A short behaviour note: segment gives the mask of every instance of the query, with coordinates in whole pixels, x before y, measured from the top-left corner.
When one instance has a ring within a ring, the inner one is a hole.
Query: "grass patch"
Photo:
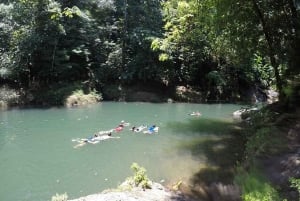
[[[275,188],[270,184],[267,181],[263,176],[257,169],[253,168],[251,168],[248,172],[244,170],[245,169],[239,167],[238,169],[237,167],[237,174],[234,179],[235,183],[239,185],[242,191],[242,197],[243,201],[279,201],[280,199],[279,194]]]
[[[279,130],[274,127],[262,127],[258,129],[251,135],[248,135],[248,137],[245,148],[246,158],[248,160],[253,161],[256,157],[261,156],[265,156],[275,154],[280,152],[286,149],[287,147],[287,139],[283,137],[284,136],[280,134]]]

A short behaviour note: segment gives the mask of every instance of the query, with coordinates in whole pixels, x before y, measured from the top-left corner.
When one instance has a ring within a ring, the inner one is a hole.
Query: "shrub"
[[[292,189],[293,188],[296,188],[298,192],[299,196],[299,201],[300,201],[300,178],[296,179],[297,178],[290,178],[289,180],[291,184]]]
[[[59,195],[60,194],[56,194],[54,197],[53,195],[51,201],[67,201],[68,197],[67,193],[66,193]]]
[[[5,108],[10,105],[13,105],[18,103],[20,98],[20,92],[14,89],[10,88],[7,86],[4,86],[0,87],[0,108]]]
[[[279,195],[276,189],[269,184],[266,180],[257,170],[253,169],[252,169],[248,172],[241,168],[238,168],[237,174],[235,177],[235,182],[241,187],[242,193],[242,197],[243,201],[278,201],[280,200]]]
[[[141,167],[136,163],[134,163],[131,165],[131,169],[135,172],[134,173],[133,179],[135,186],[140,186],[144,189],[147,188],[151,188],[150,180],[148,178],[146,174],[146,172],[145,168]]]
[[[287,140],[280,132],[276,127],[262,127],[256,130],[252,130],[253,133],[248,135],[245,147],[245,152],[246,160],[248,160],[248,162],[252,162],[256,157],[270,155],[278,153],[286,149],[287,145]]]
[[[76,90],[66,99],[65,104],[67,107],[78,106],[82,105],[93,104],[99,102],[101,99],[102,101],[102,96],[95,91],[90,92],[89,94],[84,94],[83,90]]]
[[[67,83],[64,82],[60,83],[54,84],[46,88],[41,89],[33,90],[31,92],[34,98],[33,103],[37,104],[38,105],[45,105],[43,106],[52,105],[63,105],[66,98],[67,97],[69,96],[76,90],[82,89],[82,85],[79,83]]]
[[[275,122],[276,118],[280,115],[279,114],[270,110],[266,108],[263,108],[257,111],[252,111],[244,115],[248,115],[250,118],[249,127],[250,125],[249,129],[254,129],[254,130],[258,129],[262,127],[267,127],[265,126],[271,125]],[[242,117],[245,118],[247,117]]]
[[[268,140],[272,137],[270,136],[271,130],[270,128],[260,128],[260,129],[256,131],[254,135],[250,136],[247,141],[245,150],[246,152],[246,156],[249,160],[249,156],[251,158],[253,158],[257,156],[262,153],[266,152],[266,148],[270,142],[270,140]]]

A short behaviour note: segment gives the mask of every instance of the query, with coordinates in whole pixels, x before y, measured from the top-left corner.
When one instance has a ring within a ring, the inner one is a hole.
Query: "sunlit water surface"
[[[166,184],[174,181],[183,180],[188,181],[190,177],[202,167],[207,165],[207,157],[203,154],[193,154],[187,145],[195,141],[212,137],[220,137],[221,133],[212,133],[210,129],[203,128],[199,129],[193,127],[195,122],[204,120],[231,121],[233,112],[241,107],[240,105],[224,104],[166,104],[105,102],[88,107],[67,109],[65,108],[9,110],[0,112],[0,201],[38,201],[51,200],[51,196],[66,192],[71,199],[89,194],[96,193],[108,188],[115,188],[128,177],[133,175],[130,165],[135,162],[146,168],[148,177],[154,181]],[[113,133],[113,136],[119,136],[119,139],[112,139],[95,144],[88,144],[79,148],[73,148],[77,143],[71,139],[87,137],[100,130],[108,130],[117,126],[122,119],[134,126],[155,124],[160,127],[159,134],[149,135],[131,132],[128,127],[118,134]],[[201,111],[202,117],[188,116],[192,111]]]

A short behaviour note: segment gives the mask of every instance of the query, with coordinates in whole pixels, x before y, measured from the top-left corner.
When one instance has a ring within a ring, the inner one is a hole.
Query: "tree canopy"
[[[178,85],[192,86],[202,92],[203,100],[237,100],[242,99],[245,89],[257,88],[264,89],[273,87],[278,90],[282,98],[287,97],[286,88],[291,82],[299,79],[299,58],[297,54],[300,50],[299,21],[299,2],[292,0],[265,1],[257,0],[146,0],[76,0],[72,1],[58,0],[7,0],[0,3],[0,68],[0,80],[2,84],[9,84],[15,87],[41,90],[58,84],[88,83],[90,90],[95,89],[100,91],[107,86],[117,84],[159,83],[168,87],[174,87]]]

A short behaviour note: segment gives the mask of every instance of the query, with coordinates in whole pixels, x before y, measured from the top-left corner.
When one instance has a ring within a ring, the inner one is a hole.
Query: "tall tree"
[[[244,50],[249,50],[245,59],[249,60],[255,51],[262,55],[265,55],[266,61],[270,63],[274,71],[275,81],[276,86],[281,98],[284,96],[283,88],[284,84],[283,80],[286,80],[286,74],[291,68],[289,59],[295,60],[291,56],[291,52],[294,52],[294,45],[298,37],[296,36],[299,28],[296,26],[297,12],[295,9],[294,3],[288,0],[270,1],[260,1],[256,0],[248,1],[240,0],[242,1],[234,1],[230,2],[226,1],[220,1],[219,4],[221,9],[217,9],[222,13],[223,18],[227,20],[226,27],[230,27],[229,29],[232,36],[232,30],[237,30],[237,35],[236,39],[232,38],[230,39],[231,44],[237,44],[241,42],[241,35],[244,45]],[[237,52],[234,54],[242,58],[241,52],[245,52],[243,50],[234,48]],[[248,13],[246,18],[239,16],[243,13]],[[223,5],[229,5],[228,9],[225,9],[225,14],[224,12]],[[230,26],[230,22],[237,22],[234,27]],[[252,41],[250,44],[244,43],[246,41]],[[244,29],[241,27],[247,27],[252,29]]]

